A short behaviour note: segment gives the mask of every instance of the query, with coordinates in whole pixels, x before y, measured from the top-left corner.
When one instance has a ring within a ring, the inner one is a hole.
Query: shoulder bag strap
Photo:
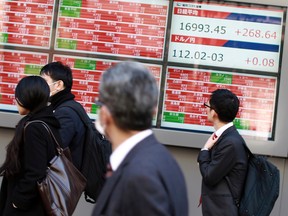
[[[43,121],[39,120],[32,120],[34,121],[29,121],[26,125],[25,124],[24,131],[25,129],[29,124],[34,123],[39,123],[43,125],[43,126],[48,132],[56,144],[57,145],[56,147],[58,154],[62,154],[63,150],[60,145],[56,138],[55,137],[52,131],[48,125],[48,124]]]

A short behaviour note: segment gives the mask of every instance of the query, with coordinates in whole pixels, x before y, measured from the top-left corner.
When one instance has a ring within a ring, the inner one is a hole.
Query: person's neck
[[[112,128],[112,131],[108,134],[111,134],[111,136],[109,136],[109,139],[112,145],[112,151],[113,151],[126,140],[136,134],[140,132],[141,131],[126,131],[120,130],[117,128]]]
[[[213,126],[215,130],[216,131],[223,126],[227,124],[227,122],[222,122],[218,120],[213,122]]]
[[[60,105],[64,102],[68,100],[71,100],[75,98],[75,97],[71,92],[71,90],[65,89],[63,90],[52,96],[51,96],[49,101],[50,101],[53,108],[54,109]]]

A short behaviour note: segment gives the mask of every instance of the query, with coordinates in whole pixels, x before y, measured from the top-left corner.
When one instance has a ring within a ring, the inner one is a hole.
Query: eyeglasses
[[[206,103],[203,103],[204,106],[209,108],[212,109],[213,109],[211,106]]]

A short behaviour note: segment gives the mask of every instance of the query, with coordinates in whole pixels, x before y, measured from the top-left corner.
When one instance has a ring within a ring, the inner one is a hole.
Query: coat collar
[[[234,125],[228,128],[224,131],[223,132],[220,136],[219,138],[214,145],[215,147],[223,138],[224,137],[228,134],[234,131],[237,131],[236,127]]]
[[[112,176],[108,178],[99,196],[102,198],[98,201],[94,211],[96,215],[101,215],[101,213],[107,204],[108,201],[110,197],[113,193],[114,188],[119,180],[125,168],[138,153],[139,152],[141,152],[143,148],[149,148],[149,146],[154,145],[157,141],[154,135],[152,134],[147,137],[138,143],[127,155],[116,171],[114,171]]]

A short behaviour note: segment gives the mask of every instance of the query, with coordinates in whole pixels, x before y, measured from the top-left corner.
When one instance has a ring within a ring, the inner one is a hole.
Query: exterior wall
[[[190,212],[189,216],[201,216],[201,208],[197,208],[201,189],[201,176],[198,167],[197,161],[197,157],[199,149],[188,148],[172,146],[167,146],[180,165],[185,175],[186,182],[188,190],[189,198],[189,204]],[[288,196],[288,177],[287,158],[280,158],[272,157],[268,159],[275,164],[279,168],[281,176],[281,183],[280,194],[278,199],[270,216],[287,216],[288,207],[286,203]],[[12,137],[14,133],[13,129],[4,128],[0,128],[0,163],[2,163],[5,157],[6,152],[5,147]],[[91,215],[94,205],[86,202],[83,196],[80,200],[76,210],[75,211],[74,216]]]

